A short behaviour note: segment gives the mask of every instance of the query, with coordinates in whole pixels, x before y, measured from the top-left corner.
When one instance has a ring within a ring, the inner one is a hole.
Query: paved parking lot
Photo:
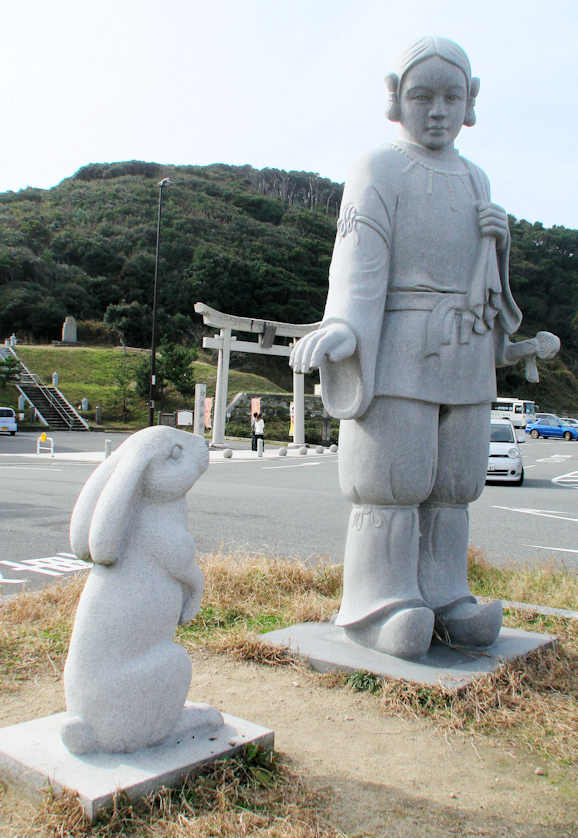
[[[337,456],[329,454],[316,455],[312,448],[306,458],[291,452],[287,458],[278,457],[275,449],[267,447],[263,460],[250,453],[248,444],[239,443],[232,459],[224,459],[221,452],[212,452],[210,469],[188,495],[189,526],[201,553],[217,550],[263,552],[308,560],[318,558],[340,563],[349,507],[340,495],[337,479]],[[55,434],[55,458],[34,455],[37,434],[20,434],[16,437],[0,437],[0,571],[4,593],[19,590],[23,580],[28,588],[35,588],[83,566],[70,552],[67,535],[70,512],[82,485],[104,454],[104,439],[111,439],[114,449],[126,435],[82,434]],[[522,446],[526,472],[526,483],[521,487],[506,485],[487,485],[482,497],[471,506],[471,543],[480,548],[492,563],[562,561],[569,567],[578,568],[577,520],[578,443],[547,440],[530,440]]]

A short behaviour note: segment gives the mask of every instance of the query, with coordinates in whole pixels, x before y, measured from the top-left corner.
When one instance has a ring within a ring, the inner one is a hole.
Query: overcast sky
[[[385,119],[385,73],[395,69],[397,56],[405,46],[425,34],[445,35],[459,42],[470,55],[474,75],[481,77],[476,127],[463,129],[455,145],[489,174],[495,201],[519,218],[578,228],[577,175],[578,99],[578,3],[574,0],[397,0],[97,0],[2,0],[1,85],[5,114],[0,172],[0,191],[53,186],[87,163],[136,159],[174,164],[206,164],[216,162],[312,171],[341,183],[358,155],[395,137],[395,127]]]

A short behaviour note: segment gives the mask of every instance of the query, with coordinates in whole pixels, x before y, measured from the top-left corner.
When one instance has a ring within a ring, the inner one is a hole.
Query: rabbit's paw
[[[183,708],[179,719],[174,729],[173,734],[179,737],[201,730],[215,730],[223,726],[224,722],[222,715],[217,709],[205,703],[195,703],[187,702]]]
[[[74,716],[65,721],[61,729],[61,737],[62,741],[68,750],[74,754],[83,754],[93,752],[99,749],[92,727],[77,716]]]
[[[183,625],[193,620],[199,611],[201,606],[202,596],[202,590],[200,591],[196,591],[191,593],[185,598],[179,619],[179,624]]]

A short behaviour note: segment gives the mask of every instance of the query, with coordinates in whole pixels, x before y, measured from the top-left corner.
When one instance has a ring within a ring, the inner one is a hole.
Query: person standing
[[[263,440],[263,446],[264,444],[264,431],[265,425],[264,420],[261,413],[255,415],[256,417],[254,423],[254,429],[255,449],[253,450],[258,450],[258,441],[259,439]]]
[[[256,412],[254,412],[251,419],[251,451],[257,451],[257,441],[255,435],[255,424],[257,420],[259,414]]]

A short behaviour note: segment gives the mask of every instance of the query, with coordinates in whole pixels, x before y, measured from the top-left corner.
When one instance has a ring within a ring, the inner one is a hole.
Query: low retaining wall
[[[291,393],[276,393],[242,392],[237,394],[227,407],[227,421],[244,422],[250,423],[251,407],[251,398],[261,398],[261,411],[266,421],[278,420],[290,422],[290,404],[293,398]],[[305,395],[305,420],[317,419],[321,420],[326,416],[320,396],[310,395]]]

